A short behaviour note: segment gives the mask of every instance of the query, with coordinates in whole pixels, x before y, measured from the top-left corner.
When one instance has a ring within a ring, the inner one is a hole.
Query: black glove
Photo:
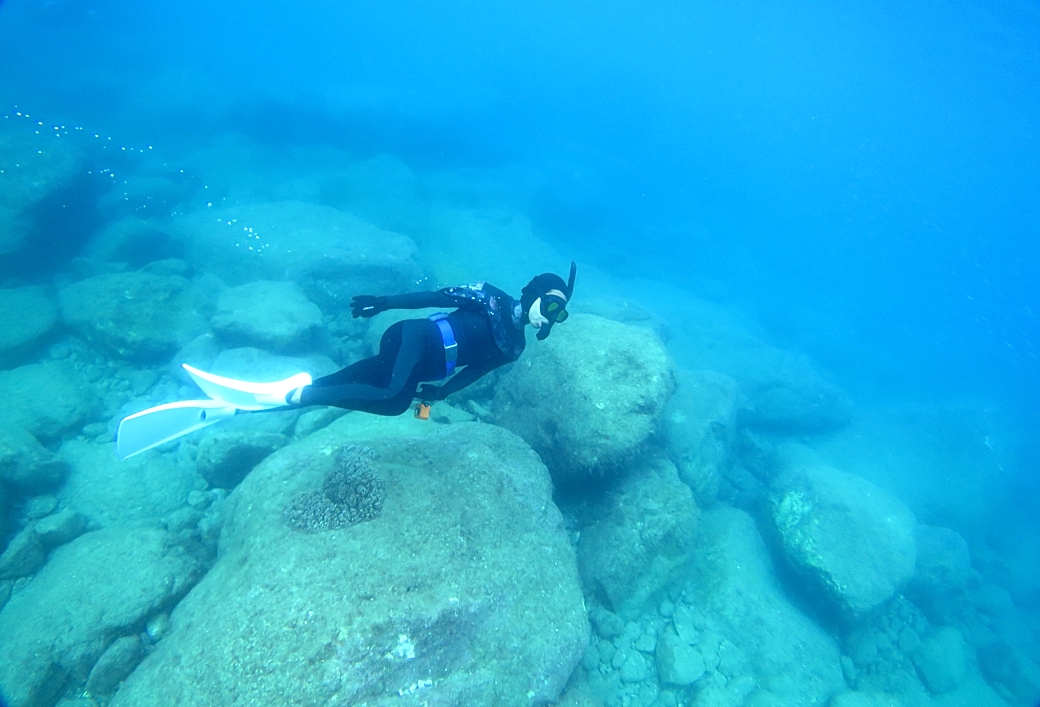
[[[387,298],[382,296],[359,295],[353,297],[351,302],[352,316],[355,318],[361,317],[370,318],[381,312],[386,311],[387,307]]]
[[[416,396],[420,401],[427,402],[433,402],[443,400],[443,395],[441,390],[441,386],[425,384],[420,385]]]

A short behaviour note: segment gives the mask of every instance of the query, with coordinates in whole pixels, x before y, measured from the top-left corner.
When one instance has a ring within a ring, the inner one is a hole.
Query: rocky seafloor
[[[202,396],[176,368],[180,363],[251,380],[277,379],[300,370],[322,375],[373,351],[384,328],[405,311],[354,321],[347,306],[353,294],[401,292],[485,279],[514,291],[537,271],[563,270],[568,260],[536,237],[526,219],[506,211],[462,205],[456,181],[412,172],[391,157],[362,161],[293,154],[293,170],[256,168],[261,148],[232,138],[179,158],[175,168],[147,150],[106,154],[86,136],[40,137],[8,120],[0,129],[0,419],[0,692],[11,707],[264,704],[285,705],[550,705],[623,707],[826,705],[841,707],[1034,705],[1040,696],[1040,583],[980,531],[987,501],[974,487],[941,499],[925,485],[896,483],[946,442],[918,436],[902,447],[870,421],[894,416],[854,408],[848,395],[804,357],[771,346],[740,320],[684,294],[685,311],[650,306],[602,273],[582,267],[571,318],[512,365],[434,407],[430,422],[316,408],[240,416],[126,461],[115,459],[111,435],[121,416],[170,400]],[[996,472],[996,435],[969,404],[956,414],[975,420],[959,438],[968,452],[944,459],[944,472],[972,480]],[[70,244],[45,227],[50,209],[82,196],[95,226]],[[507,252],[461,247],[488,236],[517,246]],[[898,428],[908,436],[922,420],[945,419],[940,408]]]

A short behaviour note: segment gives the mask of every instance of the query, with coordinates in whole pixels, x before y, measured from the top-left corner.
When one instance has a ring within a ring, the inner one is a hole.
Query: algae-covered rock
[[[19,427],[0,428],[0,481],[25,494],[32,494],[55,488],[64,480],[68,469],[67,464],[44,447],[29,433]]]
[[[56,441],[70,433],[77,432],[98,413],[101,401],[97,388],[73,363],[66,361],[47,361],[20,367],[9,371],[0,371],[0,398],[10,402],[0,412],[0,427],[21,427],[45,444]]]
[[[776,578],[768,551],[751,517],[742,510],[720,508],[702,513],[696,563],[686,601],[694,603],[702,615],[709,618],[711,631],[718,632],[718,648],[708,649],[706,635],[700,638],[698,645],[710,664],[726,675],[749,677],[778,704],[797,706],[826,704],[830,696],[845,688],[837,645],[833,639],[789,601]]]
[[[91,532],[55,550],[33,581],[14,594],[0,613],[0,681],[9,707],[45,707],[51,705],[68,689],[81,688],[97,661],[117,637],[133,633],[147,618],[176,601],[199,577],[200,563],[174,543],[168,532],[155,528],[139,527],[131,529],[124,527]]]
[[[230,346],[253,346],[279,353],[306,353],[311,347],[322,324],[322,313],[303,293],[297,284],[290,282],[275,282],[264,280],[230,288],[221,293],[211,323],[213,329],[220,339]]]
[[[543,457],[557,485],[568,486],[615,471],[634,457],[653,432],[676,383],[673,364],[660,340],[649,330],[622,324],[595,316],[576,314],[544,341],[534,343],[502,379],[497,388],[493,404],[496,421],[524,438]]]
[[[771,522],[787,560],[818,586],[845,614],[861,615],[877,607],[892,596],[913,574],[916,560],[915,519],[912,513],[899,499],[858,476],[820,465],[791,468],[775,480],[768,505]]]
[[[712,371],[681,372],[679,376],[679,386],[667,405],[662,421],[662,426],[670,455],[675,462],[681,479],[690,486],[699,505],[703,507],[710,506],[717,498],[723,473],[729,462],[730,450],[734,442],[736,421],[740,395],[736,381],[728,376]]]
[[[243,704],[348,705],[542,705],[556,700],[585,650],[588,632],[573,552],[552,498],[548,472],[521,440],[501,429],[476,423],[437,427],[406,418],[389,420],[350,415],[270,456],[231,493],[218,563],[173,612],[170,632],[124,684],[111,703],[113,707],[178,704],[225,705],[230,693]],[[303,533],[285,524],[282,511],[300,495],[321,490],[345,443],[368,447],[373,471],[385,485],[386,496],[379,517],[337,529]]]
[[[66,442],[59,450],[59,456],[68,463],[70,469],[68,479],[58,495],[64,506],[82,513],[97,525],[110,526],[137,521],[158,520],[183,506],[189,494],[201,482],[193,466],[188,462],[152,451],[123,460],[116,458],[111,443],[99,444],[78,439]]]
[[[41,288],[33,287],[25,287],[16,289],[0,289],[0,364],[5,364],[23,357],[32,350],[34,344],[52,330],[57,320],[57,307],[52,298],[47,296]]]
[[[578,548],[579,566],[586,589],[625,618],[637,616],[649,600],[656,604],[655,596],[687,569],[695,547],[698,511],[688,487],[679,480],[674,465],[665,459],[640,464],[631,469],[605,497],[590,508],[589,515],[594,521],[582,531]]]
[[[83,337],[117,357],[143,363],[165,361],[182,346],[207,329],[209,304],[202,295],[194,290],[190,281],[178,275],[166,275],[143,272],[123,272],[95,276],[69,285],[59,292],[63,322]]]
[[[198,268],[215,274],[234,286],[260,279],[293,281],[300,285],[308,298],[326,312],[347,311],[352,295],[368,292],[375,294],[410,291],[421,277],[416,244],[406,236],[378,228],[349,214],[327,206],[293,201],[281,201],[206,209],[172,219],[168,231],[186,244],[187,258]]]

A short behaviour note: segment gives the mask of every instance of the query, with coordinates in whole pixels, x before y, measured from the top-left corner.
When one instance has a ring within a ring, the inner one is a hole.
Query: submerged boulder
[[[207,209],[172,219],[168,231],[186,244],[187,258],[200,270],[214,273],[231,285],[241,285],[258,279],[289,280],[298,283],[309,299],[328,313],[348,310],[351,297],[357,293],[409,291],[421,277],[416,244],[407,236],[384,230],[342,211],[326,206],[294,201],[282,201]]]
[[[198,579],[201,569],[197,560],[178,546],[170,534],[158,528],[138,527],[131,529],[124,527],[93,531],[55,550],[33,581],[14,594],[0,613],[0,681],[9,707],[51,707],[67,689],[81,690],[97,661],[120,636],[136,635],[148,618],[168,608]]]
[[[442,427],[420,424],[408,418],[386,420],[350,415],[265,459],[228,497],[228,514],[216,566],[173,612],[171,631],[124,684],[111,704],[115,707],[175,704],[186,701],[198,706],[226,704],[228,693],[248,704],[366,704],[372,707],[402,704],[542,705],[557,700],[588,642],[588,630],[573,552],[554,503],[547,471],[522,441],[502,429],[473,422]],[[299,525],[301,505],[309,498],[346,504],[339,477],[333,478],[348,444],[359,445],[365,478],[384,493],[377,506],[345,523]]]
[[[57,487],[65,478],[67,471],[67,464],[41,445],[33,435],[18,427],[0,428],[0,481],[26,495],[32,495]]]
[[[661,422],[670,455],[678,468],[680,478],[690,486],[699,505],[709,507],[717,498],[724,471],[728,465],[734,438],[740,394],[737,382],[728,376],[712,371],[681,372],[679,379],[679,386],[669,402]]]
[[[78,439],[66,442],[59,450],[59,456],[68,464],[69,472],[66,482],[58,495],[63,505],[88,517],[92,523],[101,526],[113,526],[142,521],[158,521],[166,515],[183,507],[190,492],[198,487],[201,482],[192,464],[174,456],[151,451],[123,460],[116,458],[112,443],[99,444]]]
[[[10,402],[0,412],[2,426],[23,428],[45,444],[59,440],[70,433],[77,432],[98,413],[101,401],[97,386],[70,361],[51,360],[0,372],[0,398]]]
[[[144,363],[165,361],[182,346],[207,329],[207,317],[205,313],[210,307],[205,298],[193,289],[192,282],[178,275],[140,272],[102,274],[74,283],[62,289],[59,294],[64,323],[89,341],[116,357]]]
[[[629,471],[605,497],[590,507],[589,515],[595,520],[581,532],[578,549],[579,565],[586,590],[626,619],[639,615],[649,601],[688,569],[695,547],[698,511],[689,488],[679,480],[674,465],[665,459],[640,464]]]
[[[493,403],[496,422],[520,435],[543,457],[557,485],[570,486],[613,472],[634,458],[655,430],[668,399],[675,387],[675,372],[667,350],[652,331],[615,322],[593,315],[575,314],[565,324],[556,328],[550,338],[529,348],[520,361],[500,380]]]
[[[676,636],[697,646],[709,668],[713,667],[729,679],[728,687],[750,681],[761,689],[759,704],[780,704],[793,706],[826,704],[829,697],[845,688],[838,647],[835,641],[788,600],[776,577],[768,551],[751,517],[745,512],[730,508],[720,508],[702,514],[696,564],[685,601],[695,607],[681,623],[677,618],[685,604],[679,604],[673,617]]]
[[[221,340],[230,346],[252,346],[279,353],[305,353],[309,351],[322,324],[322,313],[303,293],[295,283],[264,280],[226,289],[219,297],[216,310],[211,322],[212,328]]]
[[[775,479],[768,504],[770,519],[787,560],[819,588],[846,615],[858,616],[871,611],[890,598],[914,573],[916,559],[915,520],[913,513],[896,497],[858,476],[822,465],[796,466]]]
[[[42,337],[52,330],[57,320],[57,307],[52,298],[47,296],[41,288],[31,287],[24,287],[16,289],[0,289],[0,321],[3,325],[0,329],[0,365],[26,357]]]

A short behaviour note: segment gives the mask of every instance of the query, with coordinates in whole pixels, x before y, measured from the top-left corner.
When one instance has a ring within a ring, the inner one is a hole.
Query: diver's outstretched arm
[[[379,313],[391,309],[417,309],[458,307],[457,300],[441,290],[437,291],[408,293],[399,295],[383,296],[359,295],[352,298],[351,306],[353,318],[363,317],[368,318],[374,316]]]

